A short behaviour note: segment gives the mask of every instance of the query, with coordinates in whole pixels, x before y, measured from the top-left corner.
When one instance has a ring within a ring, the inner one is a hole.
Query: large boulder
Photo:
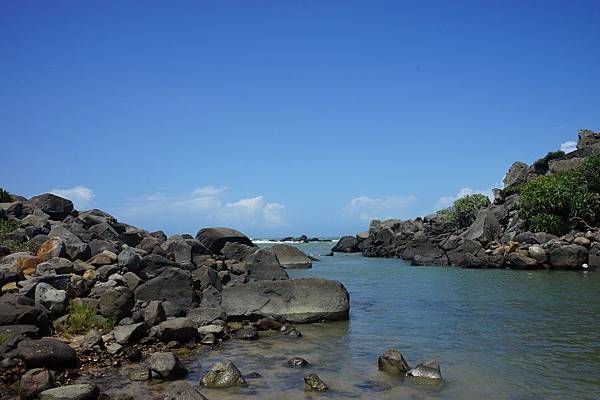
[[[296,247],[290,245],[284,244],[274,244],[271,248],[278,260],[282,267],[289,269],[297,269],[312,268],[312,262],[310,258],[303,252]]]
[[[582,129],[584,130],[580,130],[578,134],[579,138],[577,145],[577,149],[580,150],[590,149],[594,150],[600,150],[600,132],[596,132],[586,129]]]
[[[222,227],[215,227],[213,228],[206,228],[202,229],[197,233],[196,238],[201,244],[215,254],[220,254],[223,247],[229,242],[234,242],[244,244],[250,246],[254,246],[251,240],[245,235],[240,232],[233,229]]]
[[[360,252],[358,245],[358,241],[356,237],[352,236],[342,236],[338,241],[332,249],[331,252],[349,253],[353,253]]]
[[[178,317],[180,318],[169,319],[163,322],[158,325],[158,337],[164,342],[176,341],[180,343],[186,343],[194,339],[199,335],[194,324],[191,319],[184,317]]]
[[[19,343],[17,347],[17,355],[25,364],[27,368],[38,368],[63,369],[76,368],[78,365],[78,359],[75,350],[65,343],[54,339],[46,338],[36,340],[26,340]]]
[[[32,197],[29,202],[32,207],[41,209],[46,214],[53,220],[59,221],[65,219],[73,210],[73,203],[69,200],[60,197],[49,193],[44,194]]]
[[[511,166],[504,179],[503,178],[504,187],[508,187],[512,185],[518,183],[522,183],[524,175],[526,175],[528,169],[528,165],[522,162],[518,161],[511,165]]]
[[[463,234],[463,237],[470,240],[476,240],[482,243],[487,243],[496,239],[500,236],[502,229],[493,210],[485,209],[479,212],[476,219]]]
[[[153,300],[168,301],[179,304],[184,307],[188,307],[193,303],[195,295],[192,278],[190,273],[175,267],[172,267],[167,269],[158,276],[137,287],[134,292],[136,300],[148,301]]]
[[[568,245],[560,245],[553,248],[548,251],[549,263],[553,268],[566,269],[581,269],[584,264],[588,263],[588,250],[582,246],[574,244]]]
[[[336,281],[314,278],[303,278],[294,280],[260,281],[226,288],[223,290],[222,305],[228,317],[238,317],[261,316],[293,322],[302,323],[324,320],[340,320],[348,318],[350,305],[348,292],[342,284]]]

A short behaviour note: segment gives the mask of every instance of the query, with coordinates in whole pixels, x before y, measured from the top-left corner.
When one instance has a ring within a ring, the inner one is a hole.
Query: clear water
[[[334,257],[320,257],[311,270],[289,270],[291,277],[314,276],[341,280],[352,295],[350,321],[298,326],[304,335],[301,339],[276,337],[262,338],[255,342],[226,341],[220,349],[205,348],[182,357],[192,372],[187,379],[194,385],[215,361],[231,359],[244,374],[259,372],[263,378],[250,380],[247,388],[218,390],[201,389],[209,399],[297,399],[318,398],[402,399],[600,399],[600,273],[493,270],[469,270],[447,267],[412,267],[399,260],[371,259],[337,253]],[[430,385],[389,376],[377,370],[377,358],[386,348],[399,347],[411,364],[430,359],[439,359],[445,381],[444,385]],[[144,383],[128,383],[122,370],[120,375],[106,375],[99,383],[110,392],[128,391],[140,398],[156,397],[161,386]],[[302,377],[314,371],[330,386],[331,391],[323,395],[304,394]],[[305,252],[319,256],[328,252],[332,243],[298,244]],[[303,357],[313,364],[308,370],[293,370],[285,365],[286,360],[295,356]],[[378,391],[362,384],[369,380],[389,385],[388,390]]]

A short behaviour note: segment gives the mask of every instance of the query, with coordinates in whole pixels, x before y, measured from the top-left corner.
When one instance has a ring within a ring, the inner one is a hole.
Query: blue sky
[[[122,220],[149,229],[193,233],[207,225],[230,225],[255,236],[308,235],[334,235],[365,230],[371,217],[412,217],[434,211],[460,194],[498,187],[508,166],[515,160],[530,162],[574,139],[579,128],[600,129],[600,1],[362,1],[202,1],[154,2],[4,1],[0,6],[0,132],[3,151],[0,186],[27,196],[54,190],[74,199],[79,208],[95,207],[109,211]]]

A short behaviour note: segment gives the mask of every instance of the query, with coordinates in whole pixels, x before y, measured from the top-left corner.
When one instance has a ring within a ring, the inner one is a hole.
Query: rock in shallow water
[[[184,381],[176,381],[171,383],[165,392],[166,396],[165,396],[164,400],[207,400],[198,390],[188,383]]]
[[[441,370],[438,362],[434,360],[430,360],[422,363],[409,370],[406,375],[412,377],[438,381],[442,380]]]
[[[49,370],[41,368],[37,368],[28,371],[21,377],[19,393],[21,399],[33,399],[37,398],[39,393],[51,388],[53,383],[53,377]]]
[[[379,370],[392,374],[397,375],[404,375],[409,369],[409,367],[403,356],[401,352],[396,349],[388,349],[379,357],[378,362],[378,366]]]
[[[214,388],[220,388],[244,385],[246,384],[246,382],[238,368],[230,361],[216,363],[201,380],[201,384],[204,386]]]
[[[292,368],[304,368],[309,366],[309,362],[304,359],[300,357],[295,357],[288,360],[287,365]]]
[[[323,320],[340,320],[348,318],[349,310],[349,295],[345,287],[340,283],[336,281],[314,278],[303,278],[299,279],[271,281],[261,281],[225,288],[223,292],[222,305],[229,317],[245,317],[257,315],[301,323],[311,322]]]
[[[305,391],[320,392],[324,392],[328,390],[328,388],[326,384],[315,374],[310,374],[304,378],[304,389]]]

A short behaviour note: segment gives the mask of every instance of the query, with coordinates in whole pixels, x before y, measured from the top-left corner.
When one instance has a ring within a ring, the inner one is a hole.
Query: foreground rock
[[[165,396],[164,400],[207,400],[198,390],[188,383],[182,380],[171,382],[165,392]]]
[[[40,368],[59,369],[76,368],[78,365],[78,359],[75,350],[65,343],[54,339],[46,338],[36,340],[26,340],[19,343],[17,347],[17,355],[25,364],[29,368]]]
[[[404,375],[409,371],[409,367],[403,356],[401,352],[396,349],[388,349],[379,357],[378,362],[378,369],[385,372],[395,375]]]
[[[21,378],[20,383],[20,388],[19,392],[20,398],[25,400],[37,398],[40,393],[48,389],[52,388],[53,382],[53,376],[49,370],[42,368],[36,368],[26,372]]]
[[[271,281],[261,281],[225,288],[223,292],[222,306],[229,317],[247,317],[260,316],[297,323],[303,323],[327,320],[331,321],[348,319],[349,311],[349,295],[345,287],[340,282],[316,278],[302,278],[302,279]]]
[[[293,246],[285,244],[274,244],[271,248],[275,254],[279,262],[284,268],[289,269],[303,269],[312,267],[312,262],[310,258],[303,252],[297,248]]]
[[[205,376],[201,380],[201,384],[206,387],[213,388],[221,388],[244,385],[246,384],[246,382],[238,368],[230,361],[219,362],[213,366]]]
[[[88,384],[78,384],[59,387],[41,392],[38,399],[42,400],[94,400],[98,399],[100,392],[98,387],[94,384]]]

